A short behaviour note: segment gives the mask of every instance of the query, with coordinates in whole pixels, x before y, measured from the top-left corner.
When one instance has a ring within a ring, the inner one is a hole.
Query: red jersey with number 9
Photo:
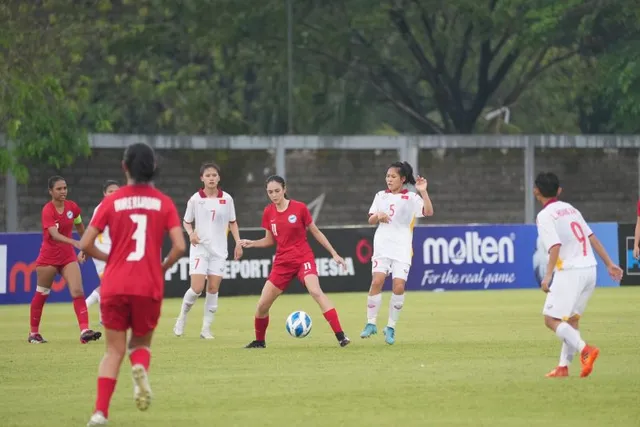
[[[287,209],[282,212],[278,212],[276,206],[272,203],[265,208],[262,221],[262,228],[271,232],[276,242],[277,246],[275,256],[278,263],[298,260],[313,252],[307,240],[307,228],[313,221],[310,213],[307,207],[304,203],[294,200],[290,200]]]
[[[105,198],[90,224],[101,232],[108,226],[112,244],[101,285],[101,296],[128,295],[149,297],[158,300],[162,299],[164,292],[164,276],[162,270],[162,247],[165,234],[172,228],[182,226],[173,200],[151,185],[140,184],[125,186]]]

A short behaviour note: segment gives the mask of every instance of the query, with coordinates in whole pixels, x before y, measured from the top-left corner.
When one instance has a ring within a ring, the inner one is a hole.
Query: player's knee
[[[81,285],[79,286],[71,286],[70,284],[69,289],[69,291],[72,298],[84,297],[84,293]]]

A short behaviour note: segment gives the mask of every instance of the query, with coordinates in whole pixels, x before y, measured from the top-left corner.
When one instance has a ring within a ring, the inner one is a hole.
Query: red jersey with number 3
[[[165,233],[172,228],[182,226],[173,200],[151,185],[126,185],[105,198],[90,225],[102,232],[108,225],[112,244],[105,270],[101,283],[101,296],[130,295],[149,297],[157,300],[162,299],[164,292],[164,276],[162,270],[162,249]]]
[[[277,211],[275,204],[268,205],[264,210],[262,221],[262,228],[271,232],[275,240],[277,245],[275,257],[277,263],[296,261],[307,257],[312,251],[307,239],[307,228],[313,221],[310,213],[307,207],[304,203],[294,200],[290,200],[287,209],[281,213]]]
[[[61,265],[71,259],[75,259],[76,254],[73,246],[69,244],[55,241],[51,236],[48,229],[51,227],[56,227],[59,233],[68,238],[73,238],[72,234],[74,226],[74,220],[81,214],[81,210],[76,203],[65,199],[63,211],[59,213],[52,201],[45,204],[42,210],[43,239],[38,259],[38,264],[43,265]]]
[[[590,267],[597,265],[589,239],[593,233],[580,212],[568,203],[552,199],[537,215],[537,227],[539,235],[547,251],[556,246],[560,245],[560,250],[556,270],[565,270]]]

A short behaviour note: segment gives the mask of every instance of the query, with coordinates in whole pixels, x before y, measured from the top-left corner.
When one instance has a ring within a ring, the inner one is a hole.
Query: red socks
[[[136,348],[130,353],[129,358],[132,366],[137,365],[137,364],[142,365],[147,373],[149,369],[151,357],[151,353],[149,348],[143,347]]]
[[[338,316],[337,312],[334,307],[334,309],[329,310],[323,314],[333,331],[333,332],[337,334],[338,333],[343,332],[342,329]]]
[[[266,333],[269,323],[269,316],[268,316],[264,318],[258,318],[256,317],[254,321],[255,332],[255,336],[257,341],[265,341]]]
[[[97,383],[97,395],[94,413],[99,411],[102,412],[105,418],[108,418],[108,412],[110,404],[111,399],[114,392],[117,380],[113,378],[99,377]]]
[[[31,333],[35,334],[39,333],[39,327],[45,303],[48,298],[49,294],[46,294],[36,291],[32,299],[30,307],[30,323]]]
[[[73,304],[80,330],[83,331],[89,328],[89,317],[85,299],[84,296],[81,296],[73,298]]]

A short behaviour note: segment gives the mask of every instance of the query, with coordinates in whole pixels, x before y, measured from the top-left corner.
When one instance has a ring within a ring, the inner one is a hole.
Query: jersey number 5
[[[574,235],[578,241],[582,246],[582,248],[583,256],[587,256],[587,239],[583,230],[581,226],[578,222],[571,222],[570,225],[572,231]]]
[[[395,204],[391,204],[389,207],[390,211],[390,213],[389,217],[393,217],[395,213],[395,208],[394,210]]]
[[[131,238],[135,241],[135,247],[134,251],[129,254],[126,260],[129,261],[140,261],[144,257],[146,250],[146,234],[148,221],[147,220],[147,215],[143,214],[131,214],[130,217],[133,222],[137,226]]]

